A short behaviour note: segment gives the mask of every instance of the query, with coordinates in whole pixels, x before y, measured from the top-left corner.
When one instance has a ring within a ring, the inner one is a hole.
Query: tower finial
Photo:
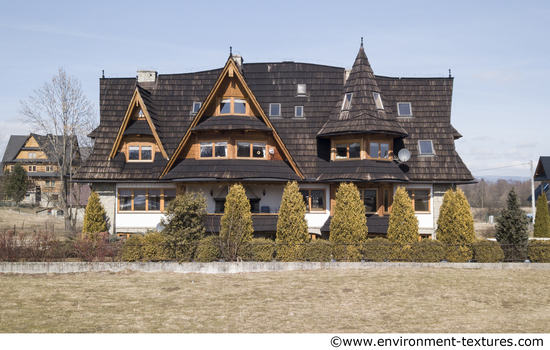
[[[363,37],[361,37],[361,48],[363,48]]]
[[[232,48],[230,45],[230,57],[232,57]]]
[[[453,77],[451,75],[451,69],[449,69],[449,78]]]

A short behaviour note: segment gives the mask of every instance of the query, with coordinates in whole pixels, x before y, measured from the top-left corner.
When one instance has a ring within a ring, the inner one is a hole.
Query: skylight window
[[[374,92],[373,93],[375,102],[377,109],[384,109],[380,93]]]
[[[273,116],[280,117],[281,115],[281,104],[279,103],[271,103],[270,106],[269,112],[269,116]]]
[[[201,107],[201,102],[194,102],[193,105],[192,113],[195,114],[197,114]]]
[[[433,145],[432,140],[420,140],[419,143],[419,154],[422,155],[434,155]]]
[[[297,84],[297,96],[306,96],[307,91],[306,88],[306,84]]]
[[[398,110],[398,116],[407,117],[412,116],[412,112],[411,103],[409,102],[399,102],[398,104],[397,102]]]
[[[303,106],[295,106],[295,117],[298,118],[302,118],[304,116],[303,111],[304,113],[303,108]]]
[[[353,98],[353,93],[347,93],[344,98],[342,106],[342,110],[349,110],[351,106],[352,96]]]

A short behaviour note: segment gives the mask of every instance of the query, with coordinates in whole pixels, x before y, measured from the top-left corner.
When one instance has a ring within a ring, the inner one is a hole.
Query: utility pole
[[[536,210],[535,205],[535,196],[534,177],[534,165],[533,160],[530,161],[531,169],[531,187],[532,197],[531,195],[532,201],[532,213],[533,223],[534,225],[535,215],[536,215],[535,210]],[[542,191],[542,186],[541,188],[541,193]]]

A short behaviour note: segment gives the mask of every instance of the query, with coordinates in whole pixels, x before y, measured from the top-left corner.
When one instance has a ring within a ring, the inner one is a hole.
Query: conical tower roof
[[[360,49],[348,78],[345,84],[338,102],[331,113],[328,120],[318,134],[318,136],[328,136],[334,134],[371,132],[404,135],[408,133],[401,127],[397,121],[391,114],[387,114],[383,107],[383,97],[377,84],[376,79],[362,45]],[[380,98],[378,106],[375,100],[376,95]],[[350,102],[343,106],[345,99]]]

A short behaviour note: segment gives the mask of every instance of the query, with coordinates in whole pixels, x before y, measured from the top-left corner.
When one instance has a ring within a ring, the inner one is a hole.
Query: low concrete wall
[[[402,263],[376,262],[243,262],[182,263],[169,262],[165,263],[154,263],[150,262],[142,263],[106,262],[87,263],[83,262],[23,262],[7,263],[0,263],[0,273],[14,273],[29,274],[52,273],[101,272],[117,272],[125,270],[148,272],[206,273],[213,274],[281,271],[302,270],[347,269],[394,268],[400,267],[415,268],[448,268],[471,269],[537,269],[550,270],[550,263],[416,263],[412,262]]]

